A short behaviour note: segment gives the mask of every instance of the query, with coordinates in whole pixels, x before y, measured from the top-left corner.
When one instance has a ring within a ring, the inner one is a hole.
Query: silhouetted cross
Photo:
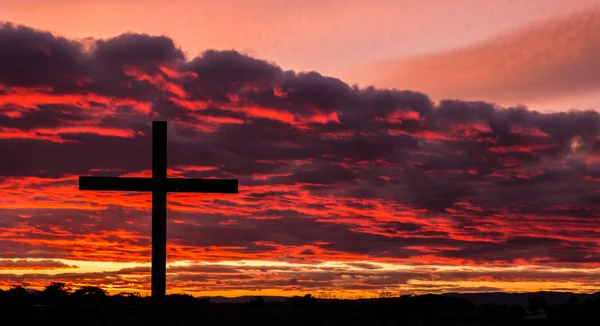
[[[167,192],[229,193],[238,193],[238,179],[195,179],[167,178],[167,125],[165,121],[153,121],[152,126],[152,178],[79,176],[79,190],[129,191],[143,191],[152,192],[152,251],[151,284],[151,294],[153,302],[162,306],[166,292],[166,244],[167,214],[166,198]]]

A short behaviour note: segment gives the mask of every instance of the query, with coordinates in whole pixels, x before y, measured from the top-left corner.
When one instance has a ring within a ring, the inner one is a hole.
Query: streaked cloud
[[[171,38],[130,33],[89,43],[87,49],[77,42],[25,27],[5,23],[0,30],[0,146],[8,159],[0,160],[0,257],[6,261],[51,260],[80,268],[62,273],[49,269],[0,272],[1,285],[21,283],[39,287],[49,280],[67,280],[71,285],[100,284],[116,291],[148,289],[147,263],[150,256],[150,197],[139,193],[80,192],[77,188],[77,175],[149,176],[151,165],[150,120],[169,120],[169,175],[175,177],[234,177],[240,179],[240,195],[173,194],[169,196],[169,279],[171,290],[220,294],[332,291],[366,295],[385,288],[420,292],[475,288],[500,288],[513,291],[558,288],[591,291],[599,287],[592,272],[600,266],[598,240],[598,203],[600,114],[594,111],[542,113],[522,107],[502,107],[484,102],[448,100],[435,103],[423,92],[353,87],[334,77],[285,70],[270,62],[231,51],[207,51],[189,61]]]

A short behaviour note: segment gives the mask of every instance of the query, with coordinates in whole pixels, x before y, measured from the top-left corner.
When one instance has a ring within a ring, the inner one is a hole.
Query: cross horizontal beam
[[[79,190],[86,190],[115,191],[148,191],[158,190],[154,179],[150,178],[126,177],[79,176]],[[164,183],[166,188],[164,191],[171,192],[187,192],[210,193],[238,194],[238,179],[198,179],[176,178],[167,178]]]
[[[79,190],[89,190],[112,191],[152,191],[154,187],[154,181],[150,178],[128,177],[114,177],[92,176],[79,176]]]
[[[210,193],[238,194],[238,179],[199,179],[177,178],[168,178],[166,181],[167,192],[187,192]]]

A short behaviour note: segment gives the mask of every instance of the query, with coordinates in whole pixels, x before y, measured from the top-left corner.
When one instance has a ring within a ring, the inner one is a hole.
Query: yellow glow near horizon
[[[441,280],[428,280],[410,279],[405,283],[394,285],[385,285],[373,290],[343,290],[332,288],[317,288],[305,289],[293,287],[283,288],[249,288],[227,289],[196,287],[183,288],[177,285],[169,286],[167,293],[187,293],[197,296],[221,296],[226,297],[249,296],[288,296],[325,293],[340,298],[365,298],[376,297],[381,290],[390,291],[395,294],[411,293],[416,294],[454,292],[457,287],[467,292],[501,291],[506,292],[562,291],[579,292],[598,292],[598,287],[569,280],[560,281],[556,280],[550,281],[522,280],[516,281],[489,280],[444,280],[442,276]],[[253,268],[276,271],[291,267],[295,267],[305,272],[326,273],[332,268],[341,268],[349,273],[356,272],[380,273],[391,272],[404,272],[429,274],[434,273],[469,272],[473,273],[482,272],[511,272],[515,273],[526,272],[543,273],[548,276],[557,273],[580,273],[584,275],[600,275],[600,268],[555,268],[537,265],[500,267],[484,266],[407,265],[362,261],[345,262],[337,261],[327,261],[316,264],[301,264],[278,261],[240,260],[240,261],[205,262],[189,261],[177,261],[168,263],[169,267],[218,266],[235,268],[239,267],[252,268],[243,272],[252,274]],[[62,259],[55,259],[66,265],[79,267],[77,268],[45,269],[0,269],[0,275],[19,275],[34,274],[57,275],[65,273],[76,274],[115,272],[123,269],[139,267],[150,267],[150,263],[97,262]],[[140,288],[140,284],[131,283],[131,286],[123,285],[115,287],[109,284],[101,286],[111,294],[123,292],[138,292],[142,295],[150,295],[149,284]],[[131,281],[149,274],[135,274],[123,273]],[[361,268],[356,263],[365,263],[378,269]],[[26,259],[31,262],[45,260],[43,259]],[[41,290],[40,286],[30,288]],[[11,259],[0,259],[0,262]]]

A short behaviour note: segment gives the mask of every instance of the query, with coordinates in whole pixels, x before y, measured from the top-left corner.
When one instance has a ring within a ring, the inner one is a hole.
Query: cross
[[[152,178],[79,176],[79,190],[128,191],[139,191],[152,192],[152,251],[151,274],[151,291],[152,301],[160,307],[163,303],[166,295],[166,249],[167,209],[166,202],[167,192],[225,193],[229,194],[238,193],[238,179],[197,179],[167,178],[167,126],[166,121],[152,121]]]

